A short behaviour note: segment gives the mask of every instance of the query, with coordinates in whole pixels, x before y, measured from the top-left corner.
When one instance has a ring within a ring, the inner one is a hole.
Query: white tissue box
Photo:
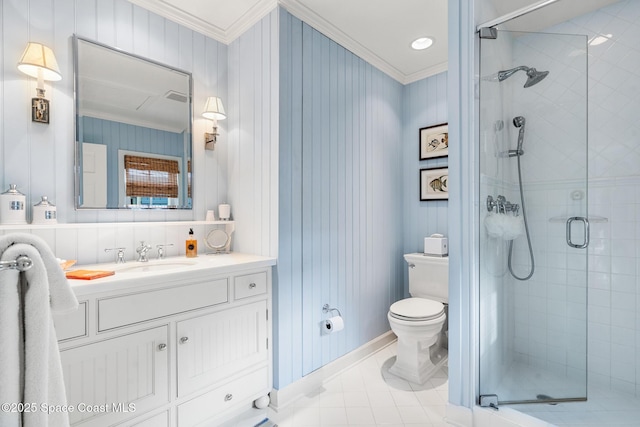
[[[440,234],[434,234],[429,237],[424,237],[424,254],[427,255],[444,256],[448,255],[448,239]]]

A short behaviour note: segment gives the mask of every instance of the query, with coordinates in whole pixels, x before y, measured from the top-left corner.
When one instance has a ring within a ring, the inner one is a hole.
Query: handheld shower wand
[[[514,150],[508,150],[507,153],[508,157],[514,157],[519,156],[525,154],[522,148],[524,140],[525,125],[526,119],[522,116],[518,116],[513,119],[513,125],[519,129],[518,139],[517,144],[517,148]]]

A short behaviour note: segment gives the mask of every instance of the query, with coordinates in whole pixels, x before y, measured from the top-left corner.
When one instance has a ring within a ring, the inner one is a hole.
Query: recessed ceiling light
[[[411,43],[411,47],[416,50],[423,50],[428,48],[432,45],[434,41],[432,38],[426,37],[422,37],[415,40]]]

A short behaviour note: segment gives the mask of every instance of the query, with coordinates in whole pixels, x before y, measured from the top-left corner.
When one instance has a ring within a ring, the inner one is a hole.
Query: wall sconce
[[[204,111],[201,115],[205,118],[213,121],[213,129],[212,133],[205,132],[205,150],[214,150],[216,141],[219,134],[218,131],[217,120],[222,120],[226,119],[226,114],[221,99],[218,97],[208,97],[206,102]]]
[[[44,85],[44,80],[51,81],[58,81],[62,79],[60,72],[54,53],[50,48],[39,43],[29,42],[17,66],[20,71],[28,75],[37,79],[37,97],[32,99],[32,121],[42,123],[48,124],[50,115],[49,102],[44,96],[45,92]]]

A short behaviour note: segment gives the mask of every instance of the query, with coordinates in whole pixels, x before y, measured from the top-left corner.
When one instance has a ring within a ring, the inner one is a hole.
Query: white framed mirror
[[[193,185],[192,138],[192,77],[190,73],[93,41],[74,35],[76,129],[75,190],[75,209],[191,209]]]

